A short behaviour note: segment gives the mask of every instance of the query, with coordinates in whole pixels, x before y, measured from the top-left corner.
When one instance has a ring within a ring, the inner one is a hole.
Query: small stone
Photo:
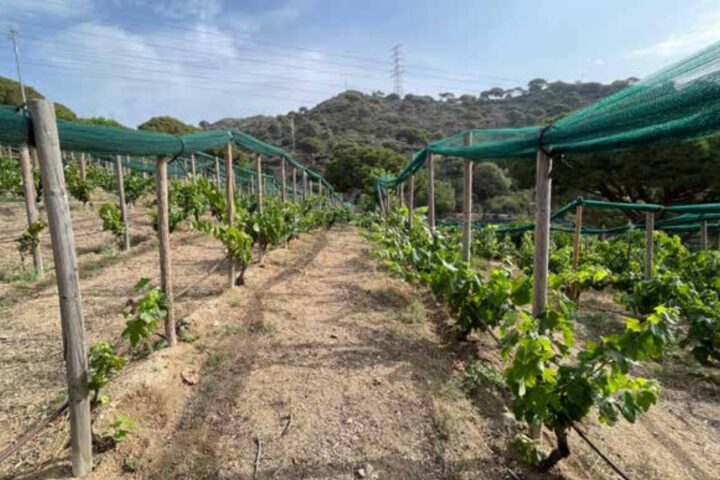
[[[359,478],[365,478],[366,476],[366,472],[364,468],[361,468],[357,470],[357,474]]]
[[[199,381],[199,377],[197,373],[193,371],[187,371],[181,373],[181,377],[182,381],[188,385],[196,385]]]

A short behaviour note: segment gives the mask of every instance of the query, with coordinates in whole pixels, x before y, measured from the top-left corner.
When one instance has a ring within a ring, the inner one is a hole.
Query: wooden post
[[[464,159],[463,194],[463,224],[462,247],[461,257],[464,262],[469,262],[471,257],[472,233],[472,197],[473,175],[473,168],[474,162],[469,159]]]
[[[157,217],[158,225],[161,288],[167,298],[168,306],[168,312],[165,322],[165,330],[166,340],[169,347],[175,346],[177,342],[176,336],[173,295],[172,275],[171,252],[169,222],[168,179],[167,167],[168,165],[167,157],[162,156],[158,156],[156,162],[156,189],[158,209],[158,213]]]
[[[53,251],[60,308],[64,356],[66,364],[70,421],[72,473],[75,477],[84,477],[92,471],[92,457],[90,399],[88,384],[90,374],[88,365],[78,268],[69,206],[61,157],[57,126],[53,103],[44,99],[30,101],[29,105],[39,162]]]
[[[34,223],[38,221],[38,214],[36,206],[36,196],[29,149],[27,145],[22,145],[19,150],[19,155],[21,170],[23,181],[24,196],[28,226],[31,227]],[[44,276],[44,269],[40,243],[33,248],[32,254],[33,256],[33,266],[37,276]]]
[[[411,174],[409,179],[408,206],[409,207],[408,214],[408,222],[411,229],[413,228],[414,216],[414,174]]]
[[[308,197],[308,178],[307,171],[303,170],[303,200],[306,200]]]
[[[649,211],[646,215],[645,249],[644,274],[644,279],[649,280],[652,278],[654,257],[654,242],[653,238],[654,224],[655,213]]]
[[[378,197],[378,205],[381,215],[385,216],[386,215],[385,208],[385,204],[383,198],[382,192],[382,188],[378,185],[376,186]]]
[[[573,268],[576,272],[579,267],[580,251],[580,247],[581,233],[583,218],[583,205],[581,204],[576,206],[575,219],[575,227],[573,243],[573,255],[572,260]]]
[[[282,182],[281,199],[283,203],[287,203],[287,194],[286,189],[287,191],[286,172],[286,162],[285,158],[281,158],[281,172]]]
[[[388,215],[390,214],[392,210],[391,197],[391,193],[389,189],[390,188],[385,188],[385,199],[387,204],[386,209]]]
[[[701,223],[701,248],[704,252],[708,250],[708,221],[706,220],[702,220]]]
[[[215,168],[216,176],[215,174],[216,187],[219,191],[221,187],[220,168],[220,162],[218,157],[216,155],[215,160]]]
[[[128,222],[126,200],[125,202],[124,179],[121,155],[116,155],[116,169],[118,177],[118,193],[121,216],[125,229],[123,241],[123,250],[128,251],[131,245],[130,238],[130,231]]]
[[[85,153],[81,151],[79,159],[79,172],[80,176],[83,181],[86,181],[86,160]]]
[[[196,164],[195,155],[191,153],[191,160],[190,158],[191,164],[191,168],[192,178],[191,180],[193,184],[196,183]]]
[[[293,169],[292,177],[293,187],[293,202],[297,203],[298,199],[297,178],[297,170],[294,166]]]
[[[534,289],[532,314],[537,318],[544,314],[546,307],[548,283],[549,257],[551,192],[552,184],[550,173],[552,169],[552,158],[545,153],[542,149],[538,149],[536,160],[536,197],[534,243],[535,248],[534,261],[534,281],[533,285]],[[541,438],[542,424],[531,423],[530,428],[530,436],[539,442]]]
[[[232,173],[233,171],[232,163],[233,159],[232,154],[232,143],[228,143],[226,150],[226,207],[227,221],[228,225],[232,227],[234,224],[234,181]],[[231,259],[229,269],[229,282],[230,288],[234,288],[235,284],[235,264]]]
[[[256,166],[257,186],[258,184],[257,192],[257,196],[258,210],[261,215],[263,212],[264,182],[262,176],[262,159],[260,155],[257,155],[256,160]]]
[[[399,186],[399,200],[400,206],[401,208],[405,207],[405,200],[404,187],[404,183],[401,183]]]
[[[322,195],[323,191],[323,187],[322,180],[320,179],[318,179],[318,194],[321,195]]]
[[[427,156],[428,184],[428,197],[427,201],[428,205],[428,222],[431,229],[435,230],[436,223],[435,206],[434,170],[434,155],[428,152]]]

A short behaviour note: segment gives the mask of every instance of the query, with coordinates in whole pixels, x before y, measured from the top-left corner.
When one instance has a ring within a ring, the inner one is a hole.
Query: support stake
[[[124,226],[123,247],[123,251],[127,251],[131,248],[130,231],[128,222],[127,209],[125,198],[124,185],[124,177],[121,156],[117,154],[116,159],[116,170],[118,178],[118,191],[119,203],[121,214],[121,218]]]
[[[19,153],[20,163],[23,180],[24,197],[28,227],[31,227],[39,218],[36,206],[36,196],[29,149],[27,145],[21,145]],[[37,276],[40,277],[44,275],[44,268],[40,244],[39,243],[33,249],[32,253],[33,259],[33,266]]]
[[[169,347],[175,346],[177,342],[176,338],[172,280],[171,247],[170,242],[169,217],[167,157],[162,156],[158,156],[156,162],[156,173],[157,177],[156,188],[158,211],[157,219],[158,223],[158,230],[160,262],[160,272],[161,288],[167,298],[168,306],[168,313],[165,320],[165,330],[166,340]]]
[[[644,279],[648,280],[652,279],[654,256],[654,244],[653,235],[655,214],[649,211],[646,215],[645,247],[644,272]]]
[[[428,222],[431,229],[435,231],[436,222],[435,205],[434,170],[434,156],[432,153],[428,153],[427,163],[428,177]]]

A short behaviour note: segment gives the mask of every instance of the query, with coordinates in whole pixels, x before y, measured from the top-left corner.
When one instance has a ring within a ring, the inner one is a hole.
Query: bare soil
[[[185,479],[469,479],[558,478],[581,480],[617,478],[574,433],[569,438],[573,453],[552,475],[539,475],[526,468],[509,453],[508,442],[522,428],[508,411],[509,396],[497,379],[502,363],[494,343],[488,335],[473,335],[470,342],[459,342],[450,317],[425,293],[386,273],[369,255],[369,247],[354,228],[304,235],[288,248],[271,251],[262,265],[252,265],[245,286],[225,291],[225,270],[219,269],[178,302],[182,314],[196,340],[131,363],[108,388],[110,403],[99,410],[93,427],[96,433],[107,432],[111,423],[121,415],[133,417],[140,426],[113,450],[96,455],[92,478]],[[716,479],[720,470],[720,384],[713,373],[681,358],[652,367],[664,386],[661,403],[635,425],[601,426],[588,422],[587,434],[634,479]],[[54,286],[31,288],[27,299],[1,307],[3,348],[0,354],[1,387],[0,422],[0,449],[45,411],[53,394],[63,388],[63,370]],[[117,335],[124,324],[119,312],[139,276],[156,276],[157,255],[153,239],[133,250],[83,276],[82,283],[90,341]],[[56,422],[44,435],[1,467],[9,478],[40,479],[68,477],[66,422]],[[172,234],[177,292],[203,278],[203,273],[223,257],[218,244],[188,232]],[[583,302],[580,335],[590,337],[617,327],[613,316],[599,314],[614,307],[606,295],[591,295]]]

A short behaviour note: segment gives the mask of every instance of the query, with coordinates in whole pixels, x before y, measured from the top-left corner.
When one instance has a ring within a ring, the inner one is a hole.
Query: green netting
[[[173,135],[129,129],[105,127],[61,120],[57,120],[60,144],[63,150],[89,153],[101,157],[116,155],[129,155],[135,157],[153,157],[161,155],[172,157],[173,160],[182,159],[185,164],[190,153],[201,157],[205,151],[224,147],[231,141],[258,154],[285,158],[295,167],[307,173],[308,177],[322,183],[328,193],[338,200],[342,200],[329,183],[318,173],[311,170],[285,151],[261,141],[244,132],[213,130],[181,135]],[[19,146],[24,144],[33,145],[32,123],[27,112],[16,107],[0,104],[0,144]],[[189,167],[172,160],[167,168],[170,175],[187,175]],[[236,178],[244,183],[247,178],[256,174],[248,170],[234,166]],[[201,170],[215,171],[214,158],[207,155],[206,161],[200,166]],[[139,171],[154,173],[153,163],[135,165]],[[268,185],[274,192],[277,187],[275,178],[268,175]]]
[[[377,182],[380,187],[394,186],[405,181],[424,164],[428,153],[482,160],[527,156],[531,156],[541,147],[554,155],[559,154],[619,149],[658,142],[683,141],[717,133],[720,128],[720,42],[702,51],[608,97],[573,113],[547,127],[535,126],[511,129],[479,129],[462,132],[432,143],[422,150],[414,154],[411,160],[396,177],[384,177]]]

